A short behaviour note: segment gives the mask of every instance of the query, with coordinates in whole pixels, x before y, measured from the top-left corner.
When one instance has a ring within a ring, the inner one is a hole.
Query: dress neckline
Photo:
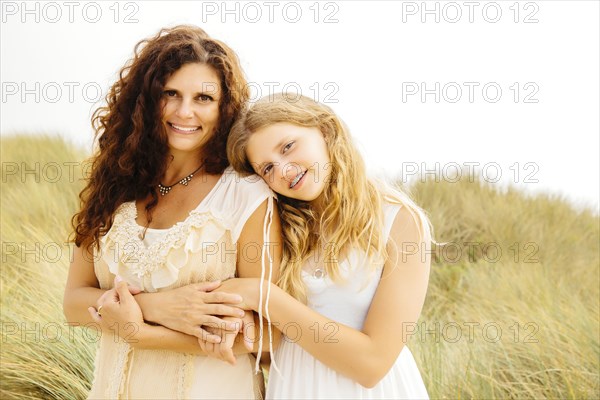
[[[186,222],[193,214],[198,212],[208,201],[213,196],[217,189],[222,183],[222,180],[226,174],[226,170],[231,167],[227,167],[225,171],[221,175],[208,193],[200,202],[195,208],[190,211],[186,217],[181,221],[179,221],[167,228],[148,228],[146,229],[150,231],[161,232],[166,232],[171,230],[178,226],[186,223]],[[137,222],[138,211],[137,208],[136,199],[130,202],[133,209],[133,221],[135,225],[141,228],[146,228]]]

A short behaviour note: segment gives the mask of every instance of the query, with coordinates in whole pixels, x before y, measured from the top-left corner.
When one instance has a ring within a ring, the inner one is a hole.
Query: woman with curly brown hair
[[[262,342],[234,341],[243,323],[255,322],[253,316],[237,307],[242,297],[218,291],[219,281],[234,277],[276,277],[280,258],[280,226],[277,212],[273,212],[273,194],[263,180],[243,178],[228,167],[225,149],[229,130],[250,96],[237,56],[231,49],[196,27],[181,26],[162,30],[153,38],[137,43],[134,58],[121,70],[119,78],[107,95],[107,106],[99,109],[93,118],[98,144],[89,181],[81,194],[81,210],[73,218],[76,246],[65,291],[64,312],[70,324],[98,324],[102,332],[90,398],[248,398],[261,396],[262,376],[253,374],[254,359],[250,353],[262,350]],[[211,346],[209,352],[221,354],[230,364],[205,356],[207,342]]]

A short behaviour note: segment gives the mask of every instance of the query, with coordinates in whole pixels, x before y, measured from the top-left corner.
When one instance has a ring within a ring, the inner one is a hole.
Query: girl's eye
[[[288,143],[283,147],[282,153],[283,151],[284,153],[290,149],[293,145],[296,142],[292,141]]]
[[[172,90],[167,90],[163,92],[166,97],[175,97],[177,95],[176,91]]]
[[[272,169],[272,164],[270,164],[266,166],[263,170],[263,176],[269,173]]]

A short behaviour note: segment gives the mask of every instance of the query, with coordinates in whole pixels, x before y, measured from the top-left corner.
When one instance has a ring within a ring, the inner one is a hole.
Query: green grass
[[[0,367],[0,399],[43,398],[59,399],[85,398],[91,382],[95,349],[93,335],[84,336],[84,328],[71,328],[66,325],[62,310],[62,299],[70,257],[70,249],[67,243],[70,230],[70,219],[78,205],[78,194],[82,187],[81,168],[68,163],[80,163],[85,154],[65,141],[49,137],[15,137],[1,139],[2,189],[0,198],[2,210],[1,226],[2,262],[0,285],[1,294],[2,360]]]
[[[451,242],[447,249],[460,247],[463,251],[462,257],[457,257],[457,252],[442,251],[433,266],[429,290],[421,320],[429,330],[435,330],[435,322],[440,324],[440,333],[448,334],[437,342],[434,334],[415,334],[410,344],[425,377],[430,396],[437,398],[600,398],[599,371],[600,357],[599,220],[592,210],[575,210],[563,199],[545,195],[527,196],[513,188],[501,193],[489,184],[464,181],[456,183],[420,182],[411,188],[415,200],[430,213],[438,241]],[[457,324],[461,329],[462,336],[454,343]],[[502,333],[497,336],[495,327],[500,327]]]
[[[424,311],[409,344],[432,398],[600,398],[599,376],[600,352],[600,302],[599,219],[592,209],[576,210],[563,199],[540,195],[529,196],[513,189],[500,192],[490,185],[465,180],[455,183],[425,181],[410,186],[411,194],[430,214],[438,241],[451,243],[435,257]],[[86,154],[58,138],[18,136],[1,139],[2,163],[1,219],[2,263],[0,278],[2,339],[0,373],[0,398],[12,399],[37,398],[62,399],[84,399],[91,382],[95,344],[93,333],[83,328],[68,329],[62,314],[62,298],[70,255],[67,240],[70,230],[70,219],[78,206],[78,194],[82,187],[80,164],[71,168],[69,162],[81,163]]]

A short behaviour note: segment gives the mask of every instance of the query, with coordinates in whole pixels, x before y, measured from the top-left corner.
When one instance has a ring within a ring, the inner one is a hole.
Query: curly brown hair
[[[158,201],[157,186],[167,167],[169,159],[167,135],[161,122],[161,100],[165,83],[172,74],[187,63],[200,63],[212,66],[220,78],[222,94],[219,105],[219,124],[214,134],[203,147],[202,156],[206,173],[221,174],[228,165],[226,154],[227,137],[232,126],[249,99],[248,86],[236,53],[223,43],[210,37],[204,30],[194,26],[182,25],[163,29],[154,37],[140,41],[135,47],[134,56],[120,71],[118,80],[110,89],[106,97],[107,106],[98,108],[92,116],[92,123],[98,143],[98,150],[92,158],[91,171],[87,184],[80,194],[81,210],[72,217],[76,246],[95,244],[111,228],[113,212],[124,202],[144,199],[151,195],[152,199],[146,207],[148,214]]]

